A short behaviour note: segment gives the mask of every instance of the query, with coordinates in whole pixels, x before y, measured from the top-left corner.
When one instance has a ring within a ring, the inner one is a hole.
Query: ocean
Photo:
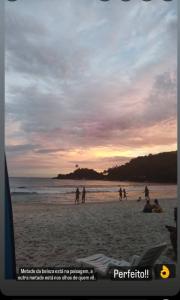
[[[62,180],[46,178],[25,178],[10,177],[10,188],[13,201],[39,201],[46,202],[50,203],[55,201],[61,204],[70,204],[74,203],[75,195],[75,191],[78,186],[81,192],[84,185],[86,189],[86,202],[96,202],[119,201],[119,194],[118,192],[120,187],[126,189],[127,195],[128,200],[137,200],[139,197],[144,198],[144,189],[146,184],[149,188],[150,194],[150,198],[153,199],[157,198],[160,199],[169,198],[167,199],[177,198],[177,185],[175,184],[144,183],[140,182],[100,181],[101,180]],[[80,197],[81,200],[81,194]]]

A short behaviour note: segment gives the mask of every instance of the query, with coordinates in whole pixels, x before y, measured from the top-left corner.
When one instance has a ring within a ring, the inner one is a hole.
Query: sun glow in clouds
[[[6,2],[6,150],[10,176],[53,176],[60,172],[65,173],[73,170],[76,164],[102,171],[113,165],[123,164],[133,157],[177,149],[177,80],[176,76],[177,64],[177,1],[159,1],[155,3],[151,1],[112,1],[106,2],[94,0],[68,0],[53,0],[53,6],[50,0],[22,1]]]

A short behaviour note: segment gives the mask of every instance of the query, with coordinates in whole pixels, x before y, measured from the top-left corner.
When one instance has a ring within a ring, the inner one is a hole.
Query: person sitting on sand
[[[120,187],[119,192],[119,200],[122,201],[122,189]]]
[[[154,203],[152,207],[152,212],[159,213],[163,212],[163,211],[158,201],[158,199],[156,199],[155,198]]]
[[[137,202],[140,202],[142,199],[140,196],[137,200]]]
[[[82,203],[85,203],[85,199],[86,193],[85,187],[83,187],[82,194]]]
[[[75,195],[76,193],[75,198],[75,204],[79,204],[79,200],[80,192],[78,187],[76,190],[76,191]]]
[[[153,206],[150,204],[150,200],[147,200],[143,210],[144,213],[152,213]]]

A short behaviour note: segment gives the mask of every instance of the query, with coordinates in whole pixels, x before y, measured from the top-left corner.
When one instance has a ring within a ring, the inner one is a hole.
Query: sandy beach
[[[160,201],[163,208],[164,212],[160,214],[146,214],[141,212],[144,205],[144,201],[139,202],[135,201],[129,201],[102,203],[89,203],[77,205],[60,205],[57,203],[45,203],[33,201],[23,201],[13,200],[13,207],[17,268],[21,267],[50,267],[71,266],[75,265],[75,259],[97,253],[103,253],[118,259],[127,259],[134,254],[141,254],[146,248],[163,242],[167,242],[170,248],[170,243],[169,234],[164,225],[174,225],[173,214],[173,209],[177,204],[177,199],[165,199]]]

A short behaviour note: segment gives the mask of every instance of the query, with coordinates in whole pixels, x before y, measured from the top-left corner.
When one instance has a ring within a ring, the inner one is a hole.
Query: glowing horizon
[[[142,1],[136,2],[83,0],[76,1],[70,0],[54,0],[54,7],[50,1],[33,0],[29,1],[6,2],[6,152],[10,176],[54,177],[59,173],[68,173],[73,171],[76,165],[102,171],[115,165],[122,165],[134,157],[177,150],[177,1],[155,3]]]

